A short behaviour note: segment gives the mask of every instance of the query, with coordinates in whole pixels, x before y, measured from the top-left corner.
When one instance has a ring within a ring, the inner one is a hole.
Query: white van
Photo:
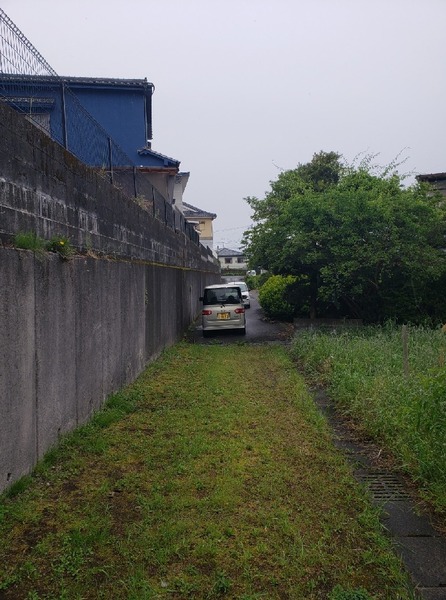
[[[205,287],[203,295],[200,299],[203,303],[202,314],[202,324],[203,336],[207,336],[211,332],[232,329],[240,330],[242,334],[246,334],[246,322],[245,309],[241,290],[238,285],[226,284],[218,284]]]

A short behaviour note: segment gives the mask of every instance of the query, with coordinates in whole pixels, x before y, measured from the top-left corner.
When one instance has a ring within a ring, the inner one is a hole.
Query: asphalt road
[[[285,342],[289,340],[293,333],[293,328],[292,324],[272,321],[266,319],[259,304],[257,291],[254,290],[250,292],[251,298],[251,308],[246,309],[246,336],[235,330],[222,331],[213,333],[210,337],[203,338],[200,318],[196,321],[195,326],[190,329],[188,336],[190,342],[208,344],[222,343],[221,344],[246,342],[249,343],[272,342]]]

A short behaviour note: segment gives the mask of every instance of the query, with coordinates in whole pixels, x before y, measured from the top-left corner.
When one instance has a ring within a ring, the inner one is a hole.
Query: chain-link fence
[[[16,26],[0,7],[0,100],[8,104],[84,163],[96,169],[98,173],[120,189],[128,197],[135,198],[142,207],[171,228],[182,231],[193,241],[198,244],[199,237],[193,226],[186,221],[182,215],[169,204],[151,183],[146,173],[138,169],[132,160],[83,106],[76,96]],[[51,110],[61,117],[50,119]]]

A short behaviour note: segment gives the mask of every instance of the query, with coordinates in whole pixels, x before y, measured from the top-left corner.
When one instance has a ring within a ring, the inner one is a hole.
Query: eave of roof
[[[160,166],[137,166],[137,171],[143,173],[148,173],[152,174],[157,173],[164,175],[168,174],[173,176],[177,174],[177,168],[172,166],[168,167]]]
[[[420,181],[427,181],[432,182],[442,180],[446,180],[446,172],[440,172],[442,173],[421,174],[416,176],[416,179]]]
[[[40,75],[12,74],[1,74],[1,79],[6,81],[17,82],[15,81],[41,83],[63,83],[74,86],[115,87],[150,89],[152,94],[155,88],[154,83],[148,82],[146,78],[142,79],[128,79],[112,78],[90,77],[78,77],[62,76]]]
[[[190,217],[199,217],[215,219],[218,216],[214,213],[211,213],[185,202],[183,202],[183,211],[185,216]]]
[[[162,160],[165,164],[168,163],[172,163],[173,166],[178,167],[179,167],[181,161],[172,158],[157,152],[154,151],[150,148],[146,147],[139,150],[138,149],[138,154],[142,156],[153,156],[154,158],[158,158]]]

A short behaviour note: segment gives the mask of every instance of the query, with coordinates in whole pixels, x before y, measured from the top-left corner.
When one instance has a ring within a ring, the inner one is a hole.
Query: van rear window
[[[206,289],[204,293],[203,304],[207,305],[218,304],[238,304],[242,302],[240,289],[237,287],[222,287],[220,288],[216,288]]]

